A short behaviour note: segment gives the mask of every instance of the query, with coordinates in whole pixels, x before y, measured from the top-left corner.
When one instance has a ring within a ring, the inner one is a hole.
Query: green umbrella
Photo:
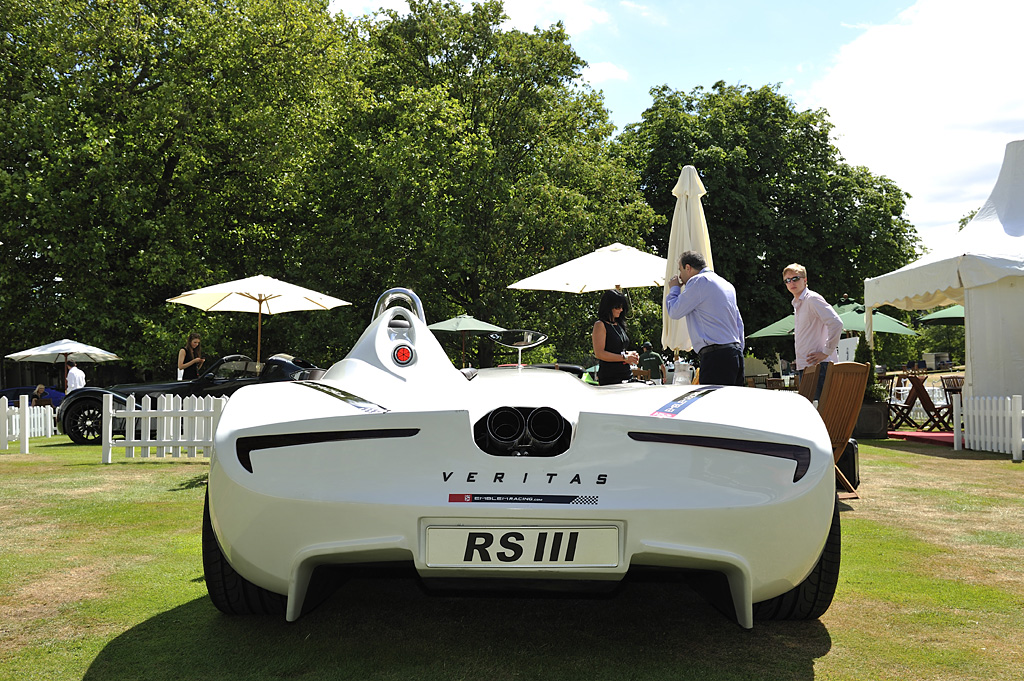
[[[463,314],[447,320],[429,325],[428,328],[435,331],[459,332],[462,337],[462,363],[465,368],[465,339],[467,333],[480,333],[498,331],[505,331],[502,327],[478,320],[469,315]]]
[[[833,306],[843,323],[845,331],[864,332],[864,304],[853,302],[846,302]],[[914,331],[898,320],[882,313],[873,310],[872,317],[874,331],[904,335],[918,335]],[[792,314],[747,336],[747,338],[781,337],[793,335],[794,331],[795,320]]]
[[[862,303],[850,302],[833,306],[843,322],[845,331],[852,331],[865,332],[865,308]],[[902,335],[918,335],[915,331],[902,322],[873,309],[872,314],[872,323],[874,332],[890,333]]]
[[[790,315],[782,319],[747,336],[747,338],[781,337],[793,335],[795,326],[795,319],[794,315]]]
[[[964,325],[965,321],[965,311],[963,305],[953,305],[953,306],[943,309],[937,311],[921,317],[918,321],[928,325]]]

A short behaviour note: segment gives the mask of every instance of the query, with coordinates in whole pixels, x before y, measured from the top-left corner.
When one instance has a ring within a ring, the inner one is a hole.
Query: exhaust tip
[[[489,439],[497,448],[507,449],[517,445],[527,429],[523,415],[516,409],[509,407],[500,407],[489,414],[486,420],[486,428]]]

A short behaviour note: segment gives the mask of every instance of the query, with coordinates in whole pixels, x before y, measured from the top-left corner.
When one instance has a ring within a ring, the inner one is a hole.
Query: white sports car
[[[654,567],[717,572],[726,576],[737,621],[749,629],[755,619],[816,619],[830,606],[840,570],[840,531],[832,454],[827,431],[811,403],[794,393],[734,387],[630,384],[594,387],[567,372],[519,365],[478,370],[456,370],[427,326],[419,299],[407,289],[392,289],[379,298],[372,322],[348,354],[319,380],[248,386],[236,392],[221,415],[210,469],[203,546],[206,583],[214,604],[225,613],[281,613],[290,621],[300,616],[313,570],[320,565],[407,563],[424,579],[525,580],[538,584],[620,581],[631,568]],[[523,332],[519,347],[529,346],[531,332]]]

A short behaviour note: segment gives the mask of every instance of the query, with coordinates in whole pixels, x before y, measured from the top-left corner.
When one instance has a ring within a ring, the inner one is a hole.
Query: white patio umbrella
[[[257,363],[260,361],[262,316],[287,312],[310,310],[326,310],[352,303],[263,275],[228,282],[186,292],[167,301],[191,306],[206,311],[229,311],[258,313]]]
[[[617,242],[509,285],[509,289],[544,290],[577,293],[649,286],[663,286],[666,267],[666,259]]]
[[[101,362],[121,359],[117,355],[99,348],[67,339],[63,339],[51,343],[7,355],[6,358],[18,361],[25,361],[53,363],[59,360],[65,362],[70,359],[80,362]]]
[[[97,347],[85,344],[68,339],[63,339],[48,344],[9,354],[6,357],[15,361],[26,362],[54,363],[61,360],[65,365],[65,387],[68,369],[67,364],[69,359],[78,362],[100,362],[111,361],[120,359],[117,355]]]
[[[683,167],[678,180],[672,191],[677,199],[671,225],[664,279],[664,297],[669,293],[668,281],[678,273],[678,262],[682,253],[689,250],[695,251],[703,255],[709,268],[714,269],[709,235],[701,199],[707,192],[694,166],[688,165]],[[665,348],[677,351],[691,351],[693,346],[685,319],[674,320],[668,317],[667,308],[663,307],[663,320],[662,343]]]
[[[466,335],[469,333],[478,333],[498,331],[505,331],[503,327],[498,326],[479,320],[467,314],[463,314],[446,320],[429,325],[428,328],[434,331],[459,332],[462,338],[462,359],[463,367],[465,367],[465,347]]]

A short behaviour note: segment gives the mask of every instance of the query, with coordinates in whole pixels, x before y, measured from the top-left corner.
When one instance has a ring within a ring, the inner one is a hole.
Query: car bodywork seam
[[[311,381],[298,381],[293,384],[298,385],[313,389],[329,395],[347,403],[352,406],[365,412],[374,414],[383,413],[388,413],[390,409],[338,388],[328,385]]]

